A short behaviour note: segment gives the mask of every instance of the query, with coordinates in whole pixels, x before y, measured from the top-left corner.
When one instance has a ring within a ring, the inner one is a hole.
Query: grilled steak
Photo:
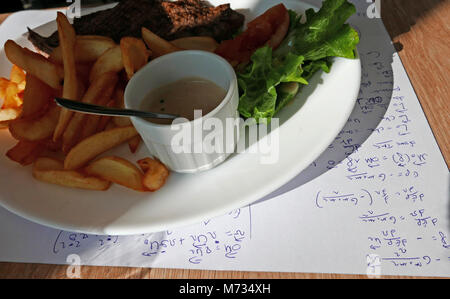
[[[163,38],[169,40],[189,36],[211,36],[219,42],[230,37],[243,25],[244,19],[243,15],[231,9],[229,4],[220,5],[216,7],[212,7],[202,0],[181,0],[177,1],[145,0],[123,0],[113,8],[97,12],[74,19],[73,26],[78,35],[101,35],[110,37],[118,43],[123,36],[141,37],[141,27],[146,27]],[[43,37],[28,28],[30,41],[40,50],[49,53],[58,45],[58,32],[53,33],[50,37]]]

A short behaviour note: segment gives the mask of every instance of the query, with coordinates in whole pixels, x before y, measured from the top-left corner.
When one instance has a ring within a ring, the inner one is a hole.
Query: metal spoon
[[[90,114],[104,115],[123,116],[134,116],[142,118],[172,119],[175,119],[179,117],[178,115],[149,112],[137,110],[127,109],[113,108],[84,103],[82,102],[70,100],[62,98],[55,98],[55,100],[58,105],[67,109]]]

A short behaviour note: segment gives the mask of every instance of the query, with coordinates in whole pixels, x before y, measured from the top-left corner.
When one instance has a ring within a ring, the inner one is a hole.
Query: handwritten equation
[[[403,91],[403,87],[395,85],[389,59],[390,54],[371,49],[360,53],[363,63],[363,69],[361,89],[353,112],[346,124],[329,148],[342,153],[340,159],[320,160],[313,163],[313,167],[324,167],[332,171],[335,176],[341,176],[346,187],[322,188],[317,190],[313,199],[316,208],[329,212],[347,208],[353,217],[347,219],[366,232],[360,241],[366,242],[367,262],[369,267],[389,265],[395,268],[413,267],[419,268],[438,263],[445,263],[450,269],[450,243],[448,234],[436,213],[426,205],[429,198],[426,183],[430,158],[430,154],[425,150],[424,140],[416,135],[416,118],[410,111],[411,100]],[[429,253],[437,251],[442,253],[436,257]]]
[[[198,265],[205,261],[220,258],[238,260],[240,251],[251,238],[251,206],[240,209],[236,209],[216,219],[205,220],[198,225],[184,229],[131,236],[93,235],[63,231],[59,231],[54,240],[52,254],[64,256],[70,253],[89,250],[89,255],[94,256],[115,250],[124,245],[133,249],[130,254],[150,259],[155,259],[161,256],[183,254],[189,264]],[[223,221],[228,225],[222,225]]]

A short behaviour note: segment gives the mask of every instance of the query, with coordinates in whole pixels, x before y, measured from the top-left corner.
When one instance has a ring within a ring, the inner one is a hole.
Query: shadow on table
[[[438,8],[445,3],[445,0],[418,0],[414,1],[408,0],[391,0],[389,1],[382,1],[381,6],[381,16],[384,24],[392,39],[393,39],[405,33],[410,31],[412,27],[416,24],[418,20],[422,18],[431,11]],[[394,45],[397,51],[401,51],[403,49],[403,45],[399,42],[395,42]]]

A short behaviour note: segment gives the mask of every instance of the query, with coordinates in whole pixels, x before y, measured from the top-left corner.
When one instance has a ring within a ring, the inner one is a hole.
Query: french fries
[[[87,35],[81,35],[76,37],[76,41],[74,50],[75,56],[75,62],[80,63],[92,63],[96,61],[104,52],[116,45],[114,41],[111,38],[103,36]],[[63,59],[61,46],[59,46],[53,50],[49,58],[53,62],[60,64],[63,62]]]
[[[10,81],[7,86],[5,92],[5,96],[3,106],[3,108],[13,108],[21,106],[22,102],[22,100],[19,95],[19,89],[17,83]]]
[[[101,158],[89,164],[84,170],[88,175],[96,176],[101,178],[138,191],[145,191],[143,183],[143,173],[135,165],[128,161],[122,158],[113,156],[111,157],[107,157]]]
[[[48,105],[52,99],[54,93],[53,89],[38,78],[32,75],[33,74],[29,74],[25,77],[27,81],[23,96],[22,112],[20,118],[24,119],[35,118],[41,116],[45,112]]]
[[[90,115],[85,115],[81,132],[80,133],[80,139],[83,140],[89,137],[98,132],[105,130],[107,123],[102,124],[102,120],[105,118],[110,119],[110,116]],[[110,85],[102,95],[97,100],[95,104],[102,106],[106,106],[111,102],[110,98],[113,92],[114,85]],[[99,127],[101,127],[104,129],[99,130]]]
[[[150,55],[150,51],[146,47],[145,43],[140,39],[132,37],[123,37],[120,42],[120,46],[121,50],[123,63],[128,79],[131,79],[135,72],[144,66],[148,61]]]
[[[111,116],[107,116],[103,115],[105,116],[101,116],[97,124],[97,127],[95,132],[100,132],[105,130],[107,126],[110,122],[112,118]],[[112,98],[106,105],[108,107],[115,107],[115,102]]]
[[[4,99],[6,95],[6,88],[7,88],[10,81],[10,80],[7,79],[2,77],[1,79],[0,77],[0,99]],[[0,104],[0,106],[1,108],[3,104]]]
[[[63,167],[63,162],[50,158],[42,157],[37,159],[33,166],[32,175],[38,180],[49,183],[67,187],[102,191],[107,190],[110,186],[112,182],[95,177],[90,177],[76,171],[64,170]]]
[[[114,72],[118,73],[120,71],[124,68],[120,46],[116,45],[105,52],[99,57],[93,66],[90,72],[89,78],[89,82],[93,82],[97,78],[104,73],[109,72]]]
[[[128,126],[130,127],[116,128],[98,133],[83,140],[70,150],[65,159],[64,164],[64,168],[68,170],[75,170],[80,168],[93,159],[102,153],[119,145],[139,134],[133,126]]]
[[[23,104],[23,91],[26,85],[25,78],[25,72],[14,64],[10,73],[10,79],[0,78],[0,128],[6,128],[11,121],[19,117],[21,113]]]
[[[131,153],[135,153],[137,150],[142,140],[141,136],[139,134],[128,141],[128,145]]]
[[[9,130],[12,136],[18,140],[35,141],[43,140],[52,137],[55,129],[58,122],[60,111],[61,110],[57,105],[52,105],[43,116],[37,119],[16,119],[9,123]]]
[[[140,167],[145,173],[142,182],[146,189],[153,192],[161,188],[165,183],[169,175],[169,171],[165,165],[158,161],[154,159],[149,158],[145,158],[140,160],[137,162]]]
[[[191,48],[211,49],[214,45],[208,38],[192,39],[181,39],[172,44],[160,38],[145,28],[142,31],[143,38],[123,37],[119,45],[109,38],[100,36],[77,36],[73,27],[62,13],[58,13],[56,20],[60,45],[47,57],[20,46],[15,42],[9,39],[4,46],[7,57],[13,64],[10,73],[10,79],[0,78],[0,128],[8,128],[10,133],[18,142],[5,154],[9,159],[24,166],[33,164],[32,174],[37,180],[62,186],[92,190],[107,190],[114,183],[142,192],[155,191],[163,186],[169,174],[169,170],[161,162],[148,158],[140,160],[138,167],[129,161],[119,157],[111,156],[95,160],[98,156],[119,145],[127,143],[131,154],[136,152],[142,140],[129,118],[92,115],[77,113],[61,108],[53,102],[54,97],[62,97],[103,106],[124,107],[124,88],[135,73],[147,63],[150,56],[156,57],[175,51]]]
[[[10,159],[24,166],[31,164],[37,159],[44,149],[44,145],[37,142],[20,141],[5,154]]]
[[[4,46],[5,53],[7,57],[11,62],[24,70],[28,74],[32,74],[50,86],[55,89],[61,89],[64,76],[64,70],[59,66],[51,62],[43,56],[28,49],[22,47],[12,40],[8,40]]]
[[[20,114],[20,109],[14,108],[6,108],[0,110],[0,122],[4,122],[16,119]]]
[[[182,50],[182,49],[163,39],[149,30],[148,28],[142,27],[141,31],[142,33],[142,37],[147,46],[151,51],[151,57],[154,58],[167,54],[178,51]]]
[[[119,108],[125,108],[124,99],[124,90],[125,89],[120,86],[118,87],[117,87],[114,94],[114,98],[116,102],[116,106]],[[128,117],[114,116],[113,119],[114,124],[118,127],[122,127],[131,126],[132,124],[130,118]]]
[[[170,43],[179,48],[189,50],[201,50],[210,52],[214,53],[217,48],[219,44],[213,38],[205,36],[195,36],[191,37],[186,37],[177,39],[170,42]]]
[[[10,76],[10,81],[11,81],[19,85],[25,83],[26,75],[24,71],[22,69],[15,65],[13,65],[11,69]],[[18,88],[23,90],[25,86],[24,85],[21,87]]]
[[[83,97],[81,101],[85,103],[104,105],[104,102],[109,100],[114,90],[114,88],[118,80],[118,77],[116,73],[109,72],[103,74],[99,77],[91,84]],[[67,153],[76,143],[81,136],[80,132],[83,122],[86,118],[87,115],[80,113],[75,113],[71,119],[63,134],[63,138],[62,148],[63,152]],[[106,97],[106,101],[100,103],[98,100]],[[92,115],[88,115],[91,117]]]
[[[64,69],[64,80],[62,97],[67,99],[76,100],[81,96],[79,90],[78,77],[77,77],[74,52],[75,48],[76,38],[75,30],[69,22],[66,16],[62,13],[58,11],[56,20],[58,28],[58,33],[62,54]],[[53,140],[56,141],[64,132],[73,114],[73,111],[63,108],[62,108],[60,113],[58,122],[53,135]]]

